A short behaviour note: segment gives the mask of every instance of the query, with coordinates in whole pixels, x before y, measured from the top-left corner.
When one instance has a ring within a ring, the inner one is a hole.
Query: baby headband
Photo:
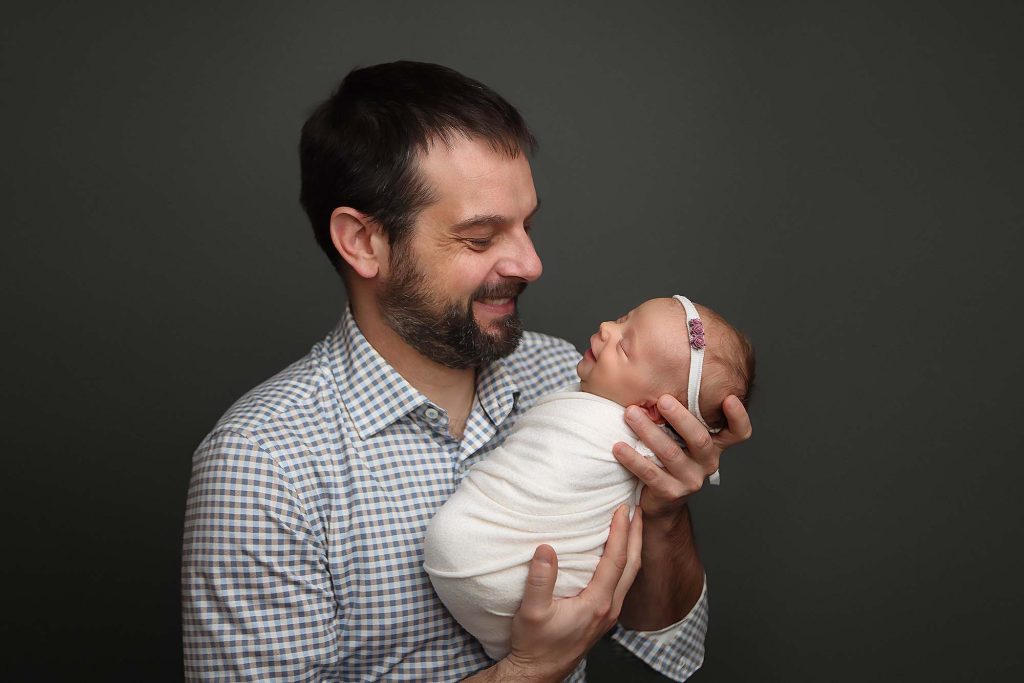
[[[703,324],[695,306],[689,299],[681,295],[675,295],[674,298],[682,304],[685,310],[687,318],[687,329],[689,337],[690,361],[687,398],[689,410],[711,434],[718,433],[722,428],[711,428],[702,416],[699,409],[699,396],[706,342]],[[718,484],[721,478],[717,470],[710,478],[710,483]]]

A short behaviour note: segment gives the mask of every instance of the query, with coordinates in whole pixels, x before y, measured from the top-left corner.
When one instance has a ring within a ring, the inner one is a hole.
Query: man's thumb
[[[548,545],[540,545],[536,550],[529,567],[526,585],[520,611],[525,611],[529,614],[536,615],[541,613],[547,609],[551,603],[557,576],[557,557],[553,548]]]

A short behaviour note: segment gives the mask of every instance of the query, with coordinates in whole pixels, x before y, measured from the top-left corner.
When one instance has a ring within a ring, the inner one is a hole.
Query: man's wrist
[[[644,514],[644,524],[645,532],[644,545],[644,551],[648,550],[648,540],[662,539],[674,548],[679,543],[691,543],[692,529],[688,505],[684,503],[681,507],[660,515]],[[660,544],[655,543],[655,548]]]
[[[707,582],[705,574],[702,583],[702,591],[697,601],[685,615],[677,621],[661,628],[657,629],[635,630],[630,628],[643,637],[654,640],[662,644],[667,644],[673,641],[678,635],[694,617],[695,613],[702,608],[702,602],[706,601]]]

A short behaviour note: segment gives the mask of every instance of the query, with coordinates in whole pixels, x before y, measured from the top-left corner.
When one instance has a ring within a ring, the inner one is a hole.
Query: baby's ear
[[[655,401],[646,401],[638,405],[655,424],[665,424],[666,420],[662,417]]]

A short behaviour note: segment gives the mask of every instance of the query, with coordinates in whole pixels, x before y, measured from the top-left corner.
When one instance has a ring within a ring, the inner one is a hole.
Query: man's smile
[[[482,312],[494,315],[512,315],[515,311],[515,305],[516,301],[514,297],[501,298],[475,299],[474,306],[479,308]]]

